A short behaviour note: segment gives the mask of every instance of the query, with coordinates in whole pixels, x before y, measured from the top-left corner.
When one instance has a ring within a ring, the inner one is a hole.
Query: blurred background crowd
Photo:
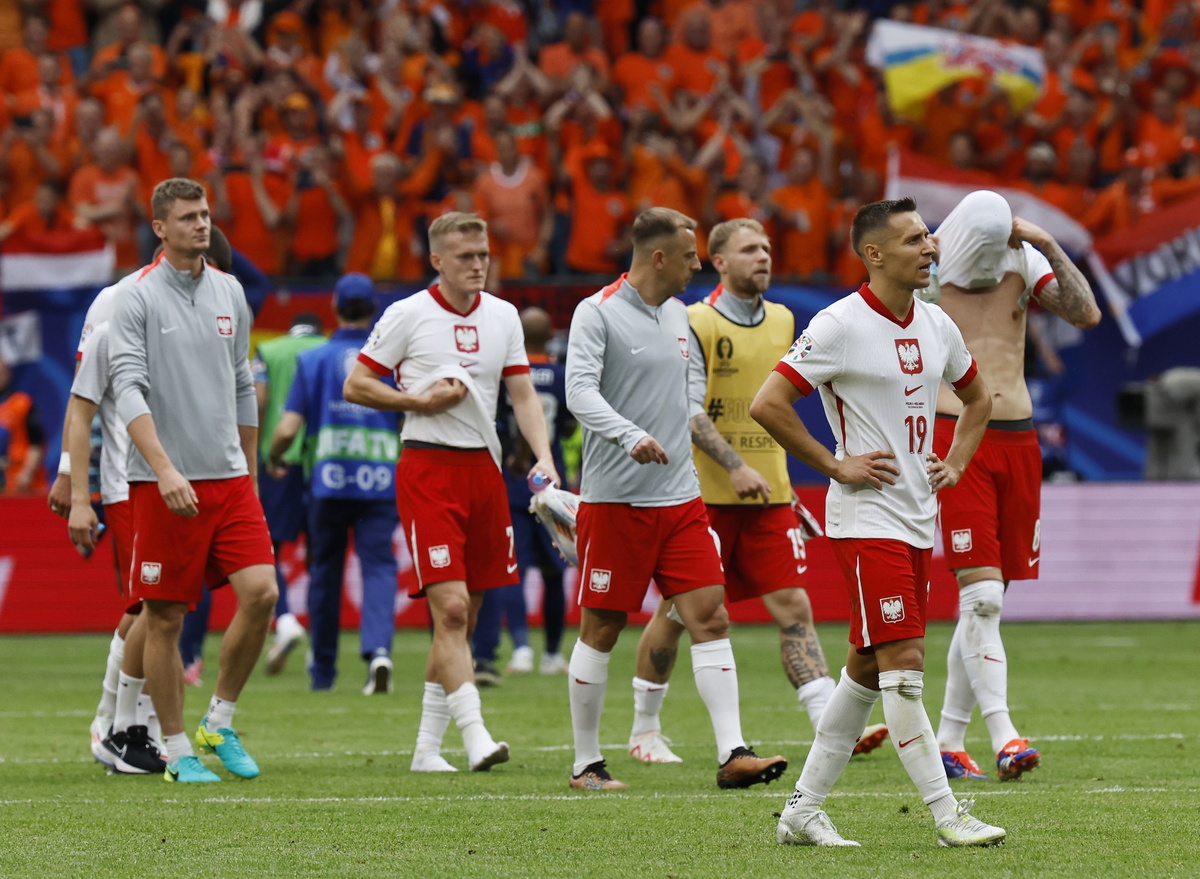
[[[628,223],[649,204],[677,208],[709,226],[730,217],[753,216],[766,224],[776,247],[775,274],[806,284],[852,287],[865,279],[845,242],[855,208],[882,196],[889,150],[898,147],[1032,191],[1101,238],[1200,189],[1200,4],[1191,0],[1004,0],[840,3],[835,0],[289,0],[0,0],[0,242],[20,230],[95,224],[116,246],[119,273],[145,264],[156,242],[148,226],[149,192],[163,177],[191,176],[208,186],[214,217],[236,248],[269,276],[318,279],[358,270],[378,279],[418,280],[428,275],[424,229],[429,220],[449,209],[477,210],[492,224],[494,289],[505,279],[615,273],[626,266]],[[939,91],[908,119],[890,111],[879,70],[867,65],[864,49],[874,23],[883,17],[946,28],[1034,48],[1045,57],[1046,73],[1041,97],[1018,114],[993,81],[966,78]]]

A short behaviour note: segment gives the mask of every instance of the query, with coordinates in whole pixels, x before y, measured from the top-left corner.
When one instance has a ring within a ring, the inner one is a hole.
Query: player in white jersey
[[[850,651],[839,682],[818,723],[816,739],[776,828],[779,844],[839,846],[859,845],[840,836],[821,807],[844,768],[874,704],[882,693],[884,716],[904,767],[934,816],[940,846],[994,845],[1004,840],[1005,831],[969,816],[970,801],[958,802],[948,786],[933,731],[922,702],[925,616],[936,513],[935,493],[958,482],[983,434],[991,408],[990,397],[956,326],[939,308],[914,299],[913,289],[927,287],[935,248],[911,198],[867,204],[855,215],[851,232],[853,248],[866,265],[870,281],[859,290],[818,313],[770,375],[752,404],[751,414],[792,455],[830,477],[825,527],[844,575],[851,607]],[[963,405],[952,446],[944,459],[932,452],[932,423],[940,381],[952,385]],[[838,446],[833,453],[812,437],[792,406],[797,399],[817,388]]]
[[[397,503],[414,562],[420,594],[428,599],[434,629],[412,771],[455,771],[439,752],[451,717],[461,731],[470,769],[478,772],[509,759],[508,744],[494,741],[483,722],[469,643],[484,589],[518,583],[517,564],[495,423],[500,381],[504,381],[521,432],[537,459],[532,469],[558,483],[541,403],[532,382],[518,314],[514,306],[483,291],[489,260],[487,225],[475,215],[453,212],[436,219],[429,228],[431,263],[441,277],[427,289],[389,307],[374,329],[343,387],[346,400],[379,409],[407,412],[401,435],[403,448],[396,474]],[[394,374],[396,389],[379,379]]]
[[[968,194],[938,228],[939,304],[961,329],[993,396],[993,414],[970,471],[953,490],[939,493],[939,514],[946,559],[959,584],[960,616],[949,650],[946,689],[937,736],[949,778],[987,779],[965,748],[964,736],[976,703],[987,726],[1000,780],[1014,779],[1040,764],[1040,752],[1018,733],[1007,706],[1008,662],[1000,632],[1001,609],[1009,580],[1037,579],[1041,552],[1040,499],[1043,465],[1024,368],[1028,310],[1030,301],[1081,329],[1090,329],[1102,317],[1089,284],[1049,233],[1027,220],[1014,216],[1006,200],[998,193],[982,190]],[[938,397],[935,443],[939,452],[949,443],[960,405],[945,386]]]

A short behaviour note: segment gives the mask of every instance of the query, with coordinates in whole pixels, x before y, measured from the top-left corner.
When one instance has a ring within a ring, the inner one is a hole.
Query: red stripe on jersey
[[[843,400],[833,391],[832,383],[828,382],[824,385],[834,397],[839,417],[840,425],[841,443],[844,450],[846,447],[846,425],[843,406]]]
[[[390,374],[391,370],[383,366],[361,352],[357,356],[357,360],[367,366],[374,372],[381,376],[386,376]]]
[[[711,306],[715,306],[716,302],[724,291],[723,288],[723,284],[719,283],[715,289],[704,299],[705,303]]]
[[[864,283],[859,290],[859,294],[865,301],[871,309],[887,319],[903,328],[907,328],[913,320],[915,315],[915,304],[911,303],[907,316],[902,320],[897,318],[877,297],[870,288],[868,283]]]
[[[146,275],[162,261],[166,253],[164,252],[158,255],[152,263],[143,268],[138,277],[138,281],[142,280]]]
[[[957,390],[965,387],[971,383],[979,372],[976,363],[973,358],[970,366],[964,376],[952,383],[952,387]]]
[[[806,397],[813,392],[814,388],[808,381],[790,366],[781,362],[775,365],[773,371],[778,372],[787,379],[795,386],[802,396]]]
[[[611,295],[617,291],[623,282],[627,279],[628,272],[622,274],[613,282],[600,291],[600,301],[604,303]]]
[[[1038,300],[1043,289],[1050,281],[1055,279],[1055,275],[1051,272],[1039,279],[1034,286],[1031,296],[1036,302]]]
[[[509,366],[503,368],[502,373],[502,377],[506,377],[511,375],[531,373],[530,366],[525,364],[517,364]]]
[[[476,294],[473,304],[464,312],[460,311],[448,302],[440,290],[440,284],[434,283],[428,289],[428,291],[435,301],[444,309],[454,314],[461,316],[466,316],[470,314],[479,307],[482,299],[481,294]]]

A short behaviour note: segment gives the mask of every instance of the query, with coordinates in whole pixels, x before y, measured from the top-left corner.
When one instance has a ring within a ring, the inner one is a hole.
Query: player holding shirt
[[[1013,779],[1038,765],[1041,753],[1020,736],[1011,720],[1007,700],[1007,660],[1000,634],[1001,609],[1008,581],[1038,578],[1040,554],[1040,497],[1042,458],[1032,419],[1032,402],[1024,377],[1027,306],[1031,300],[1082,330],[1096,326],[1102,317],[1089,284],[1049,233],[1012,213],[1004,197],[986,190],[968,194],[938,228],[940,305],[959,327],[993,396],[992,418],[969,471],[954,489],[939,493],[940,519],[947,564],[956,574],[960,591],[960,616],[949,650],[947,684],[937,736],[947,777],[988,778],[965,750],[964,735],[976,703],[988,728],[1001,780]],[[933,448],[941,455],[949,447],[961,405],[948,387],[940,388]]]
[[[850,651],[838,684],[819,721],[815,741],[776,828],[779,844],[838,846],[859,845],[841,837],[821,807],[841,773],[876,701],[882,692],[884,716],[903,765],[934,816],[940,846],[992,845],[1003,841],[1006,832],[969,816],[970,801],[958,802],[950,790],[922,698],[926,602],[936,514],[935,492],[958,482],[982,436],[991,407],[988,392],[956,326],[939,308],[914,299],[913,289],[928,286],[935,246],[911,198],[867,204],[857,212],[851,228],[852,245],[867,267],[870,282],[817,314],[767,379],[751,406],[751,414],[790,454],[830,477],[825,526],[844,577],[851,606]],[[932,419],[940,380],[951,385],[964,405],[951,448],[944,459],[932,452]],[[793,408],[795,400],[817,388],[838,445],[833,454],[812,437]]]
[[[577,539],[580,559],[581,629],[568,668],[575,753],[570,787],[595,790],[626,788],[609,774],[600,753],[599,731],[611,652],[631,612],[639,610],[652,576],[665,596],[673,599],[694,644],[691,649],[696,686],[710,714],[717,741],[720,788],[744,787],[780,777],[788,762],[782,757],[760,758],[746,746],[741,732],[736,665],[728,637],[721,562],[708,521],[692,459],[687,383],[690,333],[686,308],[677,300],[698,267],[694,221],[675,210],[654,207],[639,214],[632,227],[634,254],[629,272],[578,305],[572,320],[567,359],[567,403],[585,433]]]
[[[135,596],[143,599],[146,630],[145,658],[147,689],[154,694],[167,752],[166,781],[215,782],[221,779],[198,760],[184,731],[179,640],[184,614],[201,596],[203,583],[229,582],[238,599],[238,609],[223,639],[216,692],[195,736],[197,745],[216,754],[228,770],[242,777],[257,777],[260,768],[242,747],[231,722],[236,702],[261,652],[277,595],[272,550],[254,482],[257,413],[248,357],[250,313],[240,285],[234,278],[206,265],[202,255],[209,245],[211,224],[204,186],[186,178],[172,178],[157,185],[152,196],[153,229],[163,243],[163,253],[117,299],[110,327],[113,398],[133,444],[128,469],[134,535],[130,578]]]
[[[397,504],[422,594],[428,598],[434,629],[412,771],[455,771],[439,752],[451,716],[462,733],[470,770],[481,771],[509,759],[508,743],[494,741],[483,722],[479,694],[474,681],[469,639],[485,589],[518,583],[514,543],[494,421],[501,379],[505,383],[520,430],[537,459],[531,469],[559,482],[550,451],[542,406],[532,382],[516,308],[482,289],[490,261],[486,223],[475,215],[452,211],[436,219],[429,227],[430,261],[440,277],[436,284],[387,308],[364,346],[344,386],[345,400],[379,409],[408,412],[401,434],[403,447],[396,473]],[[389,387],[380,378],[393,373],[397,387]]]

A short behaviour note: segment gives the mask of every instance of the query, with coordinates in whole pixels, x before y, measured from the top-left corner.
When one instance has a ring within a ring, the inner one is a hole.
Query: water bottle
[[[546,475],[540,472],[534,472],[528,476],[527,481],[528,486],[531,492],[536,494],[552,484],[552,480]]]

